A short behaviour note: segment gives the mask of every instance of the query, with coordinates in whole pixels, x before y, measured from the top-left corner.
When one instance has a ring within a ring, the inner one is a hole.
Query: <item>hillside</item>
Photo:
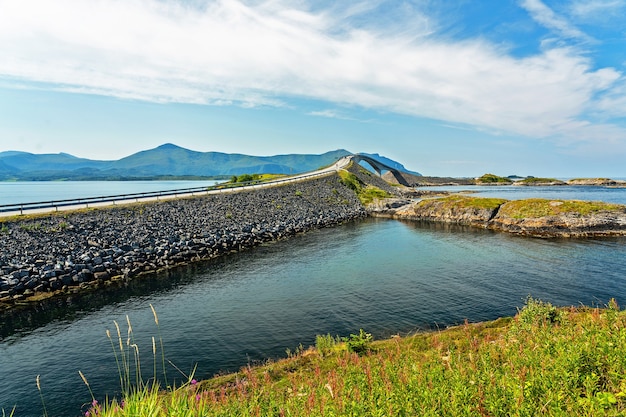
[[[0,152],[0,181],[5,180],[39,181],[48,180],[109,180],[142,179],[164,177],[211,177],[239,175],[249,173],[295,174],[314,170],[331,164],[342,157],[352,153],[342,149],[319,154],[292,154],[269,156],[256,156],[215,152],[199,152],[187,149],[168,143],[153,149],[142,151],[115,161],[104,161],[79,158],[66,153],[52,154],[36,154],[14,151]],[[387,164],[405,170],[401,164],[378,155],[371,155]]]
[[[506,318],[487,323],[469,324],[434,332],[376,342],[365,332],[342,339],[329,336],[317,336],[316,347],[305,350],[301,348],[288,358],[259,367],[244,366],[239,373],[219,376],[210,380],[198,382],[192,376],[181,388],[164,391],[139,381],[139,388],[123,396],[123,404],[115,400],[100,404],[95,402],[88,415],[109,417],[182,415],[223,416],[247,415],[370,416],[386,415],[417,416],[520,416],[543,415],[576,416],[623,415],[626,410],[626,386],[623,376],[626,354],[624,339],[626,317],[613,300],[603,309],[580,308],[560,309],[529,297],[526,304],[515,318]]]

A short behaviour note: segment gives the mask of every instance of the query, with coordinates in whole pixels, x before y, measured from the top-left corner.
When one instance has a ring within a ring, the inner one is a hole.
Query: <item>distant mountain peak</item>
[[[157,147],[156,149],[163,150],[168,150],[185,149],[177,145],[170,143],[166,143]]]

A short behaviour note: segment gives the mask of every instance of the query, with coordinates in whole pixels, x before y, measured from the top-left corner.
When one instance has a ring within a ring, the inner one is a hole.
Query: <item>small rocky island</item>
[[[460,195],[452,195],[447,197],[423,199],[415,201],[392,199],[372,207],[369,212],[375,216],[402,219],[451,223],[507,232],[519,235],[546,238],[573,238],[612,236],[626,236],[626,205],[587,201],[532,199],[510,201],[496,198],[479,198]]]

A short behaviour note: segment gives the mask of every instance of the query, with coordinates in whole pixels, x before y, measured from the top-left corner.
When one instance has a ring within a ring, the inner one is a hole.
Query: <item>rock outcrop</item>
[[[577,185],[592,186],[615,187],[626,187],[626,181],[609,179],[610,178],[581,178],[579,179],[572,179],[567,181],[567,185]]]
[[[474,198],[455,195],[450,197],[415,201],[402,205],[397,200],[386,208],[381,203],[377,210],[372,210],[371,215],[381,217],[460,224],[527,236],[551,238],[556,237],[581,237],[626,236],[626,206],[620,205],[581,201],[555,201],[538,199],[509,201],[502,199]]]

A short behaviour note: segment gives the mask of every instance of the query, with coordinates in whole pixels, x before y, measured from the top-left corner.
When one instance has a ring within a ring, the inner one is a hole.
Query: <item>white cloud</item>
[[[521,0],[520,5],[528,11],[532,18],[540,24],[551,30],[556,31],[561,37],[585,40],[589,40],[588,36],[573,25],[565,18],[557,14],[540,0]]]
[[[190,5],[170,0],[0,0],[0,77],[21,84],[28,81],[50,84],[55,89],[158,102],[179,102],[217,105],[234,104],[249,106],[285,106],[293,96],[430,118],[477,128],[533,136],[569,135],[586,136],[585,130],[597,134],[598,128],[613,138],[624,132],[609,125],[591,127],[580,116],[594,104],[594,98],[611,87],[622,74],[612,69],[594,69],[591,61],[571,47],[552,48],[525,58],[515,58],[491,44],[479,40],[455,41],[437,40],[428,17],[410,8],[397,30],[381,29],[374,20],[352,25],[359,13],[376,9],[382,1],[371,1],[313,11],[304,0],[269,0],[265,1],[221,0]],[[556,16],[538,0],[524,0],[524,4],[537,20],[567,36],[582,37],[581,33]],[[330,112],[315,115],[333,117]]]
[[[626,10],[626,0],[575,0],[571,6],[571,12],[574,17],[582,21],[592,21],[603,24],[612,18],[623,17]]]

